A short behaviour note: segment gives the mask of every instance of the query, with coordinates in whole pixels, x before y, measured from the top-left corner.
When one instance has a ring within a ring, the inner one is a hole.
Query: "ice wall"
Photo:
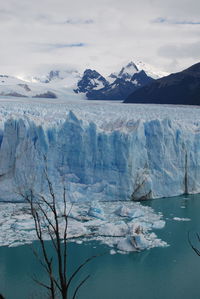
[[[45,158],[49,176],[58,195],[61,190],[63,182],[67,188],[70,200],[120,200],[131,199],[135,200],[174,196],[186,193],[200,193],[200,130],[198,122],[191,127],[169,119],[144,120],[140,119],[129,121],[120,130],[116,125],[112,128],[111,122],[108,127],[100,126],[93,121],[84,122],[73,113],[69,111],[64,121],[50,124],[46,126],[25,117],[7,118],[4,123],[0,132],[0,197],[4,200],[16,200],[20,192],[31,188],[38,191],[46,192],[47,188],[44,172]]]

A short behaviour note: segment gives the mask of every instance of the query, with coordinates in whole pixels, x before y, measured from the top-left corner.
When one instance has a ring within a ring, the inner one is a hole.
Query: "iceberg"
[[[88,215],[99,219],[103,220],[105,219],[104,212],[102,208],[99,203],[100,202],[94,201],[91,204],[90,209],[89,207]]]

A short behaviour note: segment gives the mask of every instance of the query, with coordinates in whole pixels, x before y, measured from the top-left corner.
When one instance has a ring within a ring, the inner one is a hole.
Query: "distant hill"
[[[124,103],[145,103],[168,104],[193,105],[200,105],[200,63],[198,63],[180,72],[172,74],[154,81],[138,89],[132,93],[125,99]]]

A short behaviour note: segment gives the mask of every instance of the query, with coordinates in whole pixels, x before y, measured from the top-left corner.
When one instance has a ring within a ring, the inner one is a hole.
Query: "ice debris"
[[[79,203],[74,203],[73,206],[69,203],[67,207],[69,211],[68,228],[68,238],[79,243],[91,240],[96,240],[111,247],[114,250],[119,250],[125,252],[143,250],[159,246],[167,246],[165,242],[157,238],[156,234],[151,230],[164,228],[165,222],[162,218],[162,214],[154,212],[152,208],[133,202],[106,202],[100,202],[94,201],[91,206],[91,202]],[[30,208],[28,204],[24,203],[6,203],[0,202],[0,246],[17,246],[37,240],[35,232],[34,223],[30,213]],[[61,232],[64,227],[65,222],[61,214],[58,222],[61,224]],[[123,215],[133,215],[134,211],[138,211],[138,217],[132,218]],[[48,234],[45,234],[45,240],[49,240]],[[117,215],[116,210],[121,211]],[[51,217],[51,213],[47,214]],[[61,204],[59,204],[61,209]]]
[[[88,215],[99,219],[103,220],[105,219],[104,214],[104,212],[100,205],[98,201],[92,201],[91,204],[90,209],[89,207]]]
[[[191,221],[191,219],[190,218],[186,218],[174,217],[173,220],[178,221]]]

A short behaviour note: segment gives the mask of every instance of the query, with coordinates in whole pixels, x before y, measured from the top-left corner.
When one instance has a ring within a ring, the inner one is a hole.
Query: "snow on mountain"
[[[80,101],[67,101],[63,99],[42,100],[36,99],[28,103],[25,99],[16,99],[0,99],[0,189],[1,199],[6,200],[17,199],[17,189],[27,190],[31,188],[43,192],[47,189],[42,169],[44,165],[44,154],[47,158],[49,175],[55,186],[58,196],[62,189],[62,182],[65,180],[69,198],[73,201],[98,200],[125,200],[130,199],[134,200],[174,196],[186,193],[200,193],[200,137],[199,107],[179,107],[155,105],[124,105],[120,103]]]
[[[131,62],[122,68],[118,74],[112,73],[107,79],[102,76],[96,71],[87,70],[85,71],[82,79],[78,83],[78,88],[74,91],[78,93],[84,92],[89,100],[124,100],[127,96],[138,88],[152,81],[153,79],[147,76],[143,70],[139,71],[134,63]]]
[[[0,75],[0,96],[27,97],[34,97],[55,98],[57,97],[56,93],[54,89],[44,87],[37,84],[29,83],[15,77],[4,75]]]
[[[134,62],[131,62],[129,63],[124,67],[121,70],[117,76],[119,78],[121,78],[125,80],[131,80],[132,76],[140,71],[138,69]]]
[[[57,69],[53,69],[46,75],[27,77],[25,79],[12,77],[13,76],[0,75],[0,96],[32,97],[44,97],[51,98],[74,93],[79,93],[79,97],[86,98],[93,100],[123,100],[138,88],[143,86],[153,80],[151,77],[157,77],[161,75],[161,73],[155,72],[153,68],[141,62],[135,64],[134,62],[130,62],[117,73],[113,73],[106,78],[95,70],[88,69],[84,71],[83,76],[75,68]]]
[[[37,83],[49,83],[52,87],[57,88],[63,87],[70,88],[75,88],[77,83],[81,78],[81,76],[79,72],[77,70],[73,69],[66,69],[62,70],[52,70],[46,75],[39,76],[35,77],[27,78],[27,80]]]
[[[157,78],[160,74],[156,73],[153,68],[141,62],[137,63],[129,62],[126,66],[122,67],[120,71],[111,74],[106,78],[96,71],[97,70],[86,69],[82,75],[74,68],[69,67],[58,69],[52,69],[48,74],[39,76],[27,77],[23,80],[15,79],[21,82],[15,82],[10,79],[10,85],[14,85],[1,94],[4,95],[27,96],[31,96],[31,91],[36,89],[37,85],[39,89],[43,88],[47,90],[44,92],[39,91],[39,94],[43,94],[48,96],[49,92],[58,95],[61,93],[67,93],[69,89],[77,94],[78,93],[83,95],[83,97],[94,100],[123,100],[138,88],[143,86],[152,80],[151,76]],[[26,89],[26,92],[22,91],[22,87]]]
[[[157,79],[168,75],[169,73],[162,71],[161,71],[150,65],[141,61],[136,61],[135,65],[136,65],[137,68],[140,72],[140,70],[144,70],[147,75],[154,79]]]
[[[140,71],[140,72],[134,74],[131,78],[131,79],[118,78],[111,84],[105,86],[104,88],[96,90],[95,89],[89,90],[86,94],[87,98],[90,100],[122,100],[127,98],[127,96],[140,87],[145,85],[153,80],[152,78],[148,77],[144,71]]]
[[[134,64],[133,60],[126,65],[127,66],[122,67],[120,71],[112,73],[106,78],[109,83],[113,83],[117,78],[122,78],[126,80],[131,80],[132,76],[137,73],[143,70],[148,76],[154,79],[157,79],[168,75],[168,73],[167,72],[163,72],[148,64],[141,61],[136,61]]]
[[[24,80],[16,77],[4,75],[0,75],[0,96],[16,97],[37,98],[50,98],[50,99],[59,97],[63,97],[68,98],[68,96],[75,98],[85,98],[84,95],[76,95],[74,92],[72,87],[66,87],[69,85],[75,85],[75,79],[76,73],[73,78],[69,74],[70,80],[66,76],[65,72],[65,78],[61,80],[61,72],[56,73],[51,73],[51,79],[50,84],[42,83],[42,79],[36,81],[35,79],[27,78]],[[67,84],[64,82],[67,81]]]
[[[119,78],[121,79],[128,80],[130,81],[133,75],[139,71],[137,67],[134,62],[129,62],[126,66],[122,67],[120,71],[118,72],[114,72],[112,73],[106,78],[109,83],[112,84],[115,80]]]
[[[99,73],[97,71],[89,69],[85,70],[83,75],[80,81],[78,81],[77,85],[77,89],[73,90],[77,93],[85,93],[89,92],[93,90],[98,90],[103,88],[107,86],[108,84],[107,80]]]
[[[124,100],[132,93],[140,87],[144,86],[154,80],[167,74],[163,72],[158,71],[151,66],[140,61],[136,63],[131,61],[126,65],[118,72],[111,73],[110,75],[105,78],[99,73],[94,70],[86,70],[81,78],[78,82],[75,92],[80,93],[85,93],[87,98],[90,100]]]
[[[0,75],[0,86],[10,85],[17,84],[21,84],[25,83],[24,81],[15,77],[6,75]]]

